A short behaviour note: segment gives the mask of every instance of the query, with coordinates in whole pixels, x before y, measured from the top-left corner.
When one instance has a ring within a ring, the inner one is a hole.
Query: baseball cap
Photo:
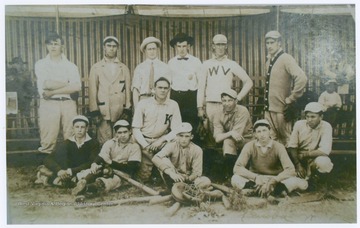
[[[230,89],[226,89],[221,93],[221,97],[222,96],[225,94],[233,98],[233,99],[237,99],[237,92],[235,90],[228,88]]]
[[[154,37],[148,37],[144,39],[140,46],[140,49],[143,53],[145,48],[148,44],[152,43],[156,43],[159,48],[161,45],[161,41],[158,39]]]
[[[257,127],[257,126],[261,124],[262,125],[266,125],[270,127],[270,124],[267,120],[263,119],[259,119],[261,120],[257,120],[254,124],[253,127],[254,131]]]
[[[76,116],[72,119],[72,123],[75,124],[75,122],[79,121],[83,121],[87,123],[88,125],[89,123],[89,122],[88,118],[82,115],[78,115]]]
[[[192,131],[192,127],[190,123],[184,122],[176,129],[176,134],[185,133],[191,132]]]
[[[309,112],[316,113],[323,112],[324,110],[324,109],[323,105],[317,102],[312,102],[308,103],[305,107],[304,112]]]
[[[277,39],[281,38],[281,34],[277,31],[270,31],[265,35],[265,39],[270,38]]]
[[[119,120],[114,124],[113,128],[116,129],[114,128],[118,126],[125,127],[129,127],[130,125],[128,121],[124,120]]]
[[[224,43],[222,44],[227,44],[227,40],[226,36],[225,36],[221,34],[218,34],[214,36],[213,39],[213,43],[215,44]]]
[[[117,38],[113,36],[108,36],[104,38],[103,43],[104,45],[108,40],[112,40],[115,41],[118,45],[119,43],[119,42]]]
[[[330,85],[328,84],[333,83],[337,84],[336,80],[332,79],[328,80],[325,84],[326,85]]]

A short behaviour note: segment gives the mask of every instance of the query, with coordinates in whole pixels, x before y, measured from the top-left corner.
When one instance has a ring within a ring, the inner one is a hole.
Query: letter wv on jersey
[[[213,77],[213,74],[217,75],[219,70],[219,66],[215,67],[212,67],[212,69],[210,68],[208,69],[211,77],[212,75]],[[226,75],[230,70],[230,68],[229,68],[225,70],[224,67],[225,66],[221,66],[223,73],[224,76],[226,76]]]

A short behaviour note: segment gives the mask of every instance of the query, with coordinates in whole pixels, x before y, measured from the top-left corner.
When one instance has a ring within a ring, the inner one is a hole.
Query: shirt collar
[[[61,61],[67,61],[67,58],[66,57],[62,52],[61,57]],[[52,61],[50,57],[50,54],[47,54],[46,59],[49,59],[47,60]]]
[[[152,60],[150,59],[146,59],[145,62],[148,62],[150,65],[152,62],[155,63],[158,61],[161,61],[157,58],[156,58]]]
[[[113,61],[109,60],[105,55],[103,59],[105,63],[111,62],[118,63],[120,62],[118,58],[116,56]]]
[[[268,59],[272,59],[276,57],[281,51],[283,51],[282,47],[281,49],[280,47],[279,49],[275,54],[273,57],[269,54],[267,56]]]
[[[273,144],[273,140],[271,138],[269,142],[265,147],[270,148],[271,148]],[[255,143],[256,146],[259,147],[264,147],[259,143],[258,139]]]
[[[307,122],[306,125],[310,130],[319,130],[322,124],[322,121],[320,121],[320,123],[315,127],[317,128],[311,128],[308,124]]]
[[[154,104],[161,105],[163,105],[168,104],[170,99],[169,98],[165,98],[167,99],[163,102],[165,103],[160,104],[155,98],[155,96],[154,96],[150,98]]]
[[[85,139],[83,143],[81,145],[88,141],[92,139],[88,134],[87,132],[85,138]],[[77,143],[77,141],[75,139],[75,135],[72,136],[68,139],[73,142]]]
[[[228,57],[226,54],[225,55],[220,58],[219,58],[214,55],[213,58],[214,59],[218,61],[222,61],[227,59]]]

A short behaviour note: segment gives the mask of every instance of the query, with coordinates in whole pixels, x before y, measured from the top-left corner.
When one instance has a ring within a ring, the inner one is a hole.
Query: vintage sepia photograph
[[[4,80],[6,160],[5,169],[6,188],[5,217],[7,225],[70,224],[227,224],[245,225],[302,224],[326,224],[353,225],[357,223],[356,108],[356,4],[280,4],[276,3],[252,4],[236,3],[194,4],[127,4],[120,1],[112,4],[101,3],[35,4],[4,4]]]

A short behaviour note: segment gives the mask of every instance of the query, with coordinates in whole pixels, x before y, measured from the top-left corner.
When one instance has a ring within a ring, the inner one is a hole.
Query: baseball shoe
[[[85,179],[80,179],[82,180],[79,180],[75,187],[72,190],[72,195],[75,196],[76,196],[84,192],[87,183]]]

